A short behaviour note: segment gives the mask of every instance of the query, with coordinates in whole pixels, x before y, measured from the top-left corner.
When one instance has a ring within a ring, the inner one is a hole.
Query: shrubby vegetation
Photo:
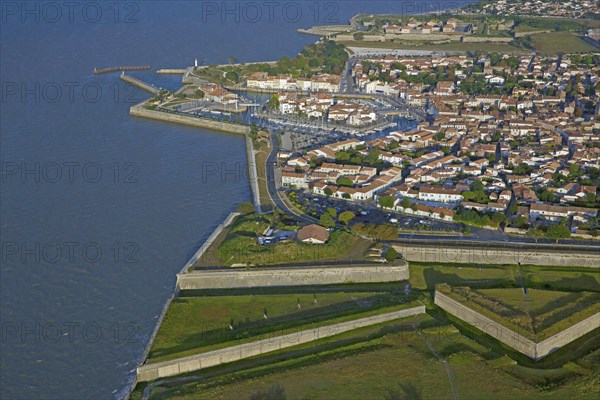
[[[461,209],[456,213],[454,217],[454,221],[460,222],[471,225],[483,227],[488,226],[494,227],[498,227],[501,223],[507,220],[504,214],[497,212],[481,213],[475,210],[465,209]]]
[[[352,233],[356,234],[363,235],[376,239],[381,240],[393,240],[397,239],[398,235],[398,227],[387,223],[379,224],[381,225],[371,224],[366,225],[360,222],[353,225],[351,229]]]

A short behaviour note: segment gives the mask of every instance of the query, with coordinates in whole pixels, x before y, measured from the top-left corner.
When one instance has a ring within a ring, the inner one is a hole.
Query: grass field
[[[372,244],[372,242],[350,234],[346,232],[337,231],[332,233],[328,242],[323,245],[312,245],[294,241],[285,241],[266,246],[258,244],[256,237],[264,233],[267,228],[273,225],[273,217],[269,214],[250,214],[236,219],[231,225],[223,230],[191,269],[207,266],[230,266],[234,264],[269,265],[302,262],[316,262],[342,260],[365,260],[365,253]]]
[[[285,241],[266,246],[258,244],[255,235],[250,232],[238,233],[232,232],[221,245],[218,250],[219,257],[223,265],[243,264],[260,265],[285,264],[299,262],[318,262],[334,260],[357,260],[364,259],[364,253],[371,244],[371,242],[341,231],[335,231],[331,235],[327,243],[322,245],[312,245],[294,241]]]
[[[600,294],[583,292],[574,293],[529,289],[526,295],[522,289],[472,289],[468,287],[453,287],[449,296],[471,308],[532,340],[539,342],[569,327],[582,320],[600,312]]]
[[[406,328],[365,328],[330,339],[337,346],[306,348],[305,352],[264,364],[247,361],[246,368],[223,373],[216,376],[208,374],[198,382],[174,387],[162,387],[153,390],[151,399],[174,399],[181,400],[204,399],[248,399],[275,386],[282,388],[286,399],[467,399],[513,399],[517,398],[538,399],[591,399],[600,389],[600,379],[595,371],[600,367],[600,355],[592,353],[582,359],[580,363],[568,363],[562,367],[545,370],[522,367],[507,357],[490,351],[476,342],[462,335],[450,325],[430,326],[435,322],[430,316],[421,316],[422,323],[419,332]],[[131,398],[137,400],[140,393],[138,389]],[[437,355],[448,362],[443,363]]]
[[[545,33],[535,34],[531,36],[532,42],[535,50],[547,54],[555,54],[561,52],[591,52],[598,51],[598,49],[584,41],[575,35],[569,32],[551,32]]]
[[[506,265],[447,264],[438,263],[432,264],[411,262],[409,266],[410,270],[410,283],[416,289],[433,291],[436,283],[446,283],[457,286],[465,285],[474,288],[487,288],[521,286],[515,280],[514,266]],[[529,288],[548,289],[563,291],[577,291],[600,292],[600,272],[589,268],[567,267],[523,266],[527,276],[527,283]]]
[[[149,355],[150,362],[156,362],[181,357],[275,335],[287,333],[291,330],[301,330],[312,324],[320,325],[334,323],[347,319],[354,319],[353,315],[367,316],[365,314],[394,307],[399,304],[399,298],[388,293],[363,292],[349,293],[298,294],[234,296],[219,296],[180,298],[173,301],[162,323]],[[230,322],[235,329],[230,329]],[[264,318],[265,310],[268,318]]]
[[[438,44],[434,44],[423,42],[390,42],[346,41],[339,42],[350,47],[381,48],[392,49],[421,50],[457,52],[477,51],[481,51],[507,53],[529,53],[530,51],[519,48],[506,43],[467,43],[457,42]]]

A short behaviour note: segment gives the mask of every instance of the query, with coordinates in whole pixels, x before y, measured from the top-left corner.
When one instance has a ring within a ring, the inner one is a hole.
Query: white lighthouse
[[[195,58],[195,67],[198,67],[198,60],[199,59]]]

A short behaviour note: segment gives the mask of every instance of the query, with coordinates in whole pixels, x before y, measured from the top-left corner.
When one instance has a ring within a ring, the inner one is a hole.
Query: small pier
[[[147,91],[153,94],[153,95],[157,95],[160,93],[161,89],[154,86],[150,84],[144,82],[138,79],[128,75],[125,75],[123,72],[120,77],[120,79],[135,86]]]
[[[158,74],[180,74],[182,75],[186,73],[187,69],[180,69],[172,68],[170,69],[160,69],[155,72]]]
[[[153,67],[149,66],[115,66],[117,67],[95,68],[94,67],[93,73],[96,74],[101,74],[120,71],[126,71],[145,70],[149,70]]]

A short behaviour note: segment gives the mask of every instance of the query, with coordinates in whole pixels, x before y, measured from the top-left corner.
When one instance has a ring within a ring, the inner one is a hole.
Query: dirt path
[[[459,400],[459,396],[454,380],[454,376],[453,371],[447,360],[438,353],[433,346],[429,340],[424,336],[423,336],[421,331],[417,331],[432,353],[438,360],[442,362],[450,383],[453,396],[454,400]]]

